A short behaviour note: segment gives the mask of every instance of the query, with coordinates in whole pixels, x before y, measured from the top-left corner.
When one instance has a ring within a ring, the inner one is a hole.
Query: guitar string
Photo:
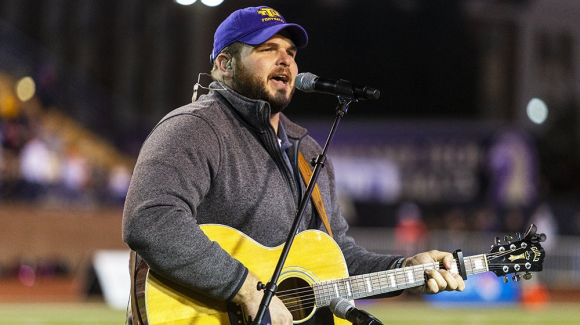
[[[311,308],[316,306],[316,302],[313,298],[312,294],[307,297],[311,299],[300,299],[300,297],[293,298],[291,302],[289,302],[289,299],[282,300],[290,311],[297,311],[306,308]],[[329,291],[325,293],[324,300],[328,300],[336,297],[335,291]],[[406,280],[406,276],[407,270],[399,269],[395,273],[401,278]],[[418,271],[424,271],[425,269],[424,265],[419,265],[411,267],[415,273]],[[361,292],[359,291],[353,294],[353,298],[358,294],[363,293],[363,297],[368,295],[368,291]],[[433,263],[432,267],[436,267],[437,263]],[[439,263],[439,267],[442,267],[441,263]],[[332,282],[335,280],[327,281],[328,282]],[[376,292],[372,294],[377,294]],[[379,279],[380,282],[380,276]],[[426,265],[430,264],[425,264]]]
[[[515,253],[521,250],[525,250],[528,248],[519,247],[519,248],[507,250],[506,251],[493,253],[488,254],[489,258],[490,261],[510,254]],[[512,261],[511,263],[494,263],[492,262],[488,263],[488,267],[490,271],[493,270],[497,270],[501,269],[505,266],[514,266],[521,263],[517,263]],[[522,270],[525,271],[527,270]],[[508,274],[510,273],[505,273]]]
[[[309,287],[302,287],[302,288],[280,291],[285,294],[278,295],[286,306],[294,305],[303,301],[302,305],[310,307],[316,305],[315,300],[317,294],[313,294],[314,290]],[[394,274],[396,282],[402,280],[406,282],[400,285],[398,283],[395,290],[405,289],[408,288],[407,276],[408,270],[400,269],[392,270]],[[336,291],[329,288],[325,288],[323,294],[320,294],[321,300],[327,301],[328,299],[336,297]],[[341,279],[337,280],[333,280],[317,283],[316,285],[320,287],[336,284],[341,285],[340,281],[344,282],[348,281],[353,282],[349,279]],[[414,273],[418,271],[422,272],[430,266],[434,268],[438,267],[436,262],[430,265],[428,264],[410,267]],[[345,291],[345,296],[349,298],[356,298],[361,293],[363,297],[369,295],[369,291],[356,290],[355,289],[351,295],[346,294],[346,288]],[[380,286],[382,272],[376,272],[370,276],[365,276],[372,279],[370,280],[376,282],[378,281]],[[371,290],[372,294],[384,293],[379,290]],[[364,278],[364,276],[356,276],[354,280],[359,283],[360,278]],[[309,294],[301,296],[297,297],[294,295],[305,292]],[[289,291],[293,291],[292,297],[287,298]],[[416,277],[420,278],[421,275],[415,274]],[[439,263],[439,267],[441,268],[443,264]],[[420,282],[412,282],[416,284]],[[299,310],[302,307],[298,307]]]
[[[288,301],[288,299],[283,300],[283,302],[287,307],[290,312],[293,312],[302,310],[308,308],[313,308],[316,306],[316,302],[312,294],[310,298],[311,299],[300,299],[300,297],[298,297],[292,301]],[[323,298],[327,300],[330,298],[334,298],[334,294],[329,296],[328,294]]]
[[[344,286],[344,282],[352,282],[353,280],[357,282],[363,277],[363,285],[365,276],[356,276],[351,278],[326,281],[315,284],[319,287],[332,286],[334,288],[323,288],[323,293],[319,295],[325,300],[336,297],[336,289],[333,285]],[[308,295],[302,295],[303,300],[310,298],[315,297],[314,290],[310,287],[302,287],[295,289],[280,291],[278,296],[286,301],[300,299],[300,297],[293,297],[296,295],[304,293],[308,293]],[[397,290],[408,288],[407,273],[410,271],[406,269],[399,269],[395,270],[389,270],[395,272],[390,272],[394,277],[395,282],[404,281],[404,283],[394,285]],[[429,264],[419,265],[411,267],[413,274],[420,270],[419,274],[415,274],[415,277],[420,278],[421,273],[430,268],[442,268],[442,262]],[[387,281],[386,274],[385,276],[383,272],[378,272],[365,277],[371,279],[369,281],[378,282],[380,287],[382,280]],[[347,293],[346,287],[344,290],[346,297],[358,298],[356,296],[362,293],[362,297],[369,295],[369,291],[354,290],[354,293],[350,294]],[[380,288],[377,290],[370,290],[372,294],[384,293]],[[415,284],[420,283],[419,285],[425,282],[412,281]],[[290,294],[294,296],[290,298],[284,298]],[[386,288],[393,288],[393,285],[391,285]]]
[[[304,299],[296,298],[298,299],[293,301],[283,300],[283,302],[287,307],[290,312],[292,312],[302,310],[308,308],[313,308],[317,305],[315,300],[312,296],[310,299]],[[332,296],[328,296],[324,299],[330,299],[328,298],[334,297],[334,295]]]
[[[314,294],[314,289],[310,287],[303,287],[280,291],[278,297],[293,311],[302,309],[306,307],[313,307],[315,303],[316,294]],[[488,254],[489,258],[493,259],[513,253],[524,248],[519,248],[511,250]],[[318,286],[325,286],[336,284],[340,285],[340,282],[353,281],[349,278],[345,279],[331,280],[317,283]],[[515,265],[519,263],[511,262],[513,263],[504,263],[498,264],[492,263],[488,263],[488,269],[495,269],[503,267],[503,265]],[[327,288],[322,291],[329,291],[320,295],[326,300],[336,295],[336,293]],[[405,273],[408,272],[401,269],[394,272],[395,279],[399,278],[406,279]],[[370,275],[371,281],[373,277],[378,278],[379,283],[380,285],[382,272],[378,272],[378,273]],[[356,276],[360,278],[353,277],[356,282],[363,276]],[[439,269],[442,267],[442,263],[438,262]],[[418,268],[424,268],[425,265],[419,265]],[[357,292],[352,294],[353,299],[356,296]],[[294,295],[290,298],[283,298],[289,295]],[[469,259],[466,261],[471,265],[471,260]],[[435,267],[437,263],[433,263],[432,267]],[[309,293],[301,296],[300,295],[304,293]],[[332,295],[327,295],[332,292]],[[416,266],[411,268],[416,268]]]
[[[285,296],[292,295],[299,295],[304,293],[308,293],[310,294],[302,297],[310,297],[314,296],[312,287],[302,287],[288,290],[280,291],[278,296],[283,300]],[[343,285],[345,284],[340,282],[350,281],[350,279],[341,279],[337,280],[333,280],[326,282],[322,282],[317,284],[318,286],[339,285]],[[406,278],[405,271],[399,271],[394,274],[396,280],[400,280],[401,277],[404,281]],[[515,265],[519,263],[504,263],[496,265],[494,263],[490,263],[491,269],[495,269],[504,265]],[[380,286],[381,278],[381,274],[375,274],[370,277],[372,281],[374,276],[374,280],[379,282]],[[290,299],[300,299],[300,297],[293,297]],[[499,253],[498,255],[506,255],[503,253]],[[419,266],[419,268],[423,268],[423,266]],[[441,268],[441,262],[439,266]],[[335,293],[333,290],[333,296]],[[349,296],[347,293],[347,297]]]
[[[286,305],[290,311],[295,311],[316,306],[316,302],[313,294],[310,294],[304,298],[306,299],[300,299],[300,297],[294,297],[291,299],[284,299]],[[322,300],[328,300],[337,296],[334,290],[327,289],[323,289],[324,292],[321,296]],[[406,280],[406,274],[408,270],[399,269],[395,272],[398,277],[398,280],[402,279]],[[363,293],[363,297],[368,295],[368,291],[362,291],[358,290],[353,293],[352,296],[353,297],[347,296],[349,298],[356,298],[357,294]],[[415,273],[418,271],[424,271],[425,269],[423,265],[411,267]],[[324,284],[327,286],[333,284],[332,282],[337,282],[334,280],[317,283],[319,284]],[[375,280],[381,281],[379,272],[374,274]],[[362,276],[357,276],[356,281],[358,282]],[[436,267],[436,263],[433,263],[432,267]],[[407,287],[401,287],[397,289],[403,289]],[[314,292],[311,290],[307,290],[311,293]],[[441,268],[441,263],[439,265]]]
[[[283,301],[290,311],[297,311],[306,308],[310,308],[315,306],[316,302],[313,294],[311,294],[304,298],[306,299],[300,299],[300,297],[293,297],[290,299],[284,299]],[[406,279],[405,274],[409,271],[400,269],[395,271],[396,275],[400,278]],[[330,298],[335,296],[334,291],[331,292],[330,290],[324,289],[325,293],[323,298],[327,300]],[[336,280],[329,280],[318,284],[323,284],[327,286],[339,282]],[[415,273],[417,270],[422,271],[426,268],[422,265],[411,267]],[[377,272],[370,277],[378,278],[379,283],[380,281],[380,272]],[[365,276],[358,276],[353,280],[359,282],[360,278]],[[308,292],[312,293],[313,289],[312,291],[308,286]],[[284,290],[287,291],[298,291],[295,289],[291,290]],[[361,292],[355,292],[353,296],[360,293]],[[433,267],[436,267],[435,263],[433,263]],[[365,294],[369,294],[366,291]],[[329,294],[333,294],[330,297]]]
[[[297,311],[306,308],[312,308],[316,306],[316,301],[312,302],[311,299],[300,305],[292,304],[287,306],[290,311]],[[397,269],[395,273],[398,275],[399,281],[400,279],[407,280],[406,274],[409,270]],[[424,265],[420,265],[409,267],[412,268],[414,273],[417,273],[417,271],[422,271],[423,273],[426,268],[425,265],[430,265],[429,263]],[[330,298],[334,298],[337,296],[333,290],[332,292],[326,292],[325,300],[329,300]],[[363,293],[363,296],[368,296],[368,290],[363,292],[356,292],[352,298],[358,294]],[[431,266],[436,268],[437,263],[432,263]],[[438,263],[440,268],[442,267],[442,263]],[[380,276],[379,279],[380,282]],[[405,289],[406,288],[400,288]]]
[[[310,291],[310,287],[303,287],[301,288],[297,288],[281,291],[279,293],[287,294],[294,293],[301,293],[298,291],[305,289],[307,290],[305,291]],[[510,250],[510,251],[495,253],[488,254],[488,256],[493,257],[502,256],[506,254],[512,253],[516,250]],[[348,278],[347,279],[343,279],[331,280],[323,282],[317,283],[319,285],[327,285],[332,283],[333,282],[350,280]],[[395,272],[395,276],[399,276],[403,275],[404,277],[406,271],[401,271],[404,269],[400,269]],[[369,276],[372,277],[379,277],[379,282],[381,274],[373,274]],[[443,263],[439,263],[439,268],[441,268]],[[423,267],[420,264],[419,267]],[[387,272],[388,274],[388,271],[384,271],[382,272]],[[356,279],[356,275],[355,277],[351,277]],[[471,263],[470,259],[468,262]],[[426,265],[430,265],[428,264],[423,264]],[[381,272],[376,272],[379,273],[383,273]],[[492,265],[493,267],[493,263],[491,263]],[[515,249],[518,250],[520,249]]]
[[[406,279],[407,274],[409,270],[400,269],[386,271],[371,273],[373,274],[362,276],[354,276],[350,278],[330,280],[316,283],[315,285],[319,287],[323,286],[334,285],[332,284],[344,285],[344,282],[352,282],[353,280],[358,282],[362,278],[370,278],[370,281],[381,282],[381,276],[385,277],[386,281],[386,275],[383,275],[383,272],[388,273],[391,271],[389,275],[395,275],[395,280]],[[280,297],[287,296],[293,294],[299,294],[305,292],[310,292],[314,290],[310,287],[302,287],[279,291],[277,295]],[[419,269],[426,269],[429,268],[422,265],[410,267],[412,268]],[[439,269],[443,266],[439,263]],[[432,267],[435,268],[435,263],[433,263]]]

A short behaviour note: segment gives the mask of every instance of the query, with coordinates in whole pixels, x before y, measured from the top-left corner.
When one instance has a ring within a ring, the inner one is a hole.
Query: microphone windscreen
[[[346,313],[355,307],[347,300],[343,298],[338,297],[331,300],[329,307],[333,314],[340,318],[345,319],[346,319]]]
[[[318,80],[318,76],[308,72],[304,72],[306,73],[300,73],[296,76],[295,81],[295,87],[299,90],[303,91],[304,92],[314,92],[314,85],[317,78]]]

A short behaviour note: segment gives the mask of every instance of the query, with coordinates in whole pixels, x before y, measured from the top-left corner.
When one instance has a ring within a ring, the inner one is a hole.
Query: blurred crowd
[[[122,205],[129,185],[134,158],[123,154],[113,146],[81,125],[54,106],[48,107],[35,96],[25,101],[20,100],[15,91],[16,80],[0,70],[0,202],[20,201],[50,204],[87,205]],[[427,229],[444,229],[462,231],[522,231],[530,221],[534,220],[549,229],[558,230],[558,219],[547,204],[531,206],[528,199],[519,203],[527,208],[522,208],[510,201],[493,199],[494,204],[512,205],[512,207],[499,209],[491,206],[473,207],[453,206],[435,210],[431,207],[424,207],[427,214],[423,215],[420,206],[414,203],[402,203],[399,207],[387,214],[397,221],[397,228],[414,228],[407,233],[399,233],[400,242],[420,241]],[[385,211],[360,211],[360,204],[356,209],[351,202],[357,198],[351,197],[344,205],[344,214],[355,225],[366,225],[350,213],[371,220],[376,215],[385,215]],[[580,234],[580,211],[573,216],[572,226],[566,229],[567,233]],[[521,183],[517,188],[524,192],[526,198],[534,197],[528,193],[533,186]],[[494,159],[498,169],[504,170],[507,159]],[[511,197],[506,190],[495,190],[494,194],[506,198]],[[497,141],[502,144],[503,151],[512,152],[505,142]],[[390,222],[373,224],[379,226],[396,226]],[[503,157],[507,156],[497,154],[492,157]],[[341,166],[336,160],[337,171]]]
[[[38,281],[48,280],[61,277],[66,277],[72,275],[73,271],[69,262],[62,257],[53,257],[51,258],[44,258],[32,260],[22,259],[6,265],[0,265],[0,279],[17,280],[22,284],[29,287],[34,285]]]
[[[428,234],[428,230],[443,231],[447,232],[448,244],[452,247],[462,247],[470,240],[469,236],[478,233],[488,233],[497,236],[501,234],[511,234],[515,239],[515,233],[521,233],[522,237],[530,224],[536,224],[539,233],[545,233],[551,240],[543,244],[545,250],[551,250],[557,242],[557,237],[560,232],[558,221],[551,207],[546,202],[531,209],[518,208],[514,207],[506,209],[495,209],[489,206],[471,208],[453,207],[439,213],[435,217],[425,218],[422,210],[417,204],[408,202],[400,205],[396,211],[395,244],[408,255],[414,251],[419,251],[425,244]],[[578,228],[573,230],[580,234],[580,213],[578,219]]]
[[[13,89],[15,82],[11,77],[0,72],[0,202],[19,201],[61,204],[122,204],[128,188],[133,161],[119,152],[111,145],[74,121],[55,107],[45,107],[34,97],[26,101],[19,100]]]
[[[121,207],[125,200],[135,160],[127,155],[65,114],[57,107],[44,105],[34,96],[27,100],[21,100],[15,92],[15,79],[0,70],[0,204],[15,202],[60,206],[80,206],[84,207],[108,205]],[[510,193],[526,193],[525,197],[536,197],[529,183],[510,187],[496,180],[500,177],[490,180],[499,189],[493,192],[502,200],[494,197],[492,205],[470,206],[465,205],[445,206],[422,205],[416,202],[391,202],[388,209],[379,204],[369,208],[352,196],[341,203],[343,213],[353,226],[389,227],[394,230],[393,247],[400,254],[411,255],[424,250],[433,235],[443,230],[446,242],[436,247],[440,249],[465,247],[474,233],[481,232],[498,234],[524,232],[531,222],[536,224],[539,232],[546,233],[550,240],[542,245],[549,252],[554,250],[559,234],[580,235],[580,210],[564,214],[547,203],[532,203],[525,199],[517,204],[505,198],[511,198]],[[25,285],[32,286],[38,279],[72,275],[74,266],[62,256],[32,260],[19,259],[0,266],[0,279],[16,279]],[[509,138],[499,146],[494,146],[493,167],[505,175],[505,163],[511,155],[519,155],[509,145],[514,140]],[[375,177],[377,169],[372,169],[371,176]],[[504,207],[498,208],[497,203],[503,201]],[[359,179],[366,182],[366,178]]]

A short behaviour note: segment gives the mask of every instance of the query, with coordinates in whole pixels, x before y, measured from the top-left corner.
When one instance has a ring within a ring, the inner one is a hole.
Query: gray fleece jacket
[[[233,299],[248,274],[246,267],[230,256],[200,230],[199,224],[218,223],[238,229],[265,246],[278,246],[286,240],[298,207],[299,197],[305,188],[302,181],[299,189],[288,164],[284,161],[275,131],[270,124],[270,108],[267,102],[244,98],[222,84],[213,82],[210,86],[212,90],[197,101],[172,111],[159,122],[143,144],[132,178],[123,214],[123,240],[146,261],[151,269],[167,278],[208,296],[222,300]],[[320,175],[318,182],[334,236],[343,253],[351,276],[390,268],[398,257],[374,254],[356,245],[353,239],[346,234],[348,226],[340,211],[337,199],[332,163],[328,160]],[[295,124],[282,114],[280,121],[293,145],[286,151],[297,176],[297,153],[299,149],[308,160],[321,153],[321,147],[307,134],[307,130]],[[300,227],[300,232],[312,225],[324,231],[313,209],[309,206]]]

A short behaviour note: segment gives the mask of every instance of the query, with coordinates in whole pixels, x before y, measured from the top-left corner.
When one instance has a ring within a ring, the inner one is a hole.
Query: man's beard
[[[266,85],[261,81],[259,77],[251,74],[249,70],[245,68],[242,64],[237,65],[232,78],[232,88],[239,93],[247,98],[254,99],[263,100],[269,103],[271,108],[271,114],[279,113],[288,106],[294,92],[293,88],[289,97],[287,99],[283,92],[277,91],[275,95],[272,96],[266,89]]]

